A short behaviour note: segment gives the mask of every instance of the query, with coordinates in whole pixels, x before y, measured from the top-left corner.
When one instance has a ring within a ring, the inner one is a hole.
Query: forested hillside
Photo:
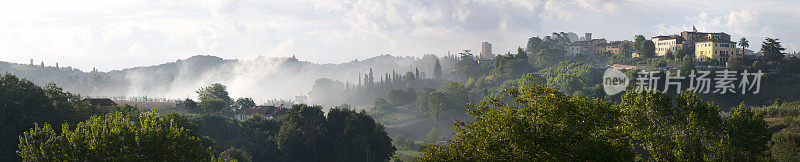
[[[270,99],[293,99],[308,92],[317,78],[332,78],[356,84],[359,79],[359,74],[367,74],[371,69],[376,73],[383,73],[395,71],[406,72],[417,70],[423,71],[423,75],[434,77],[432,73],[425,73],[433,70],[434,61],[439,58],[434,55],[427,55],[423,57],[398,57],[387,55],[382,55],[360,61],[356,60],[350,62],[337,64],[318,64],[299,60],[293,57],[281,58],[258,57],[251,60],[230,60],[212,56],[194,56],[184,60],[180,60],[159,65],[131,68],[106,72],[94,71],[85,72],[71,67],[60,67],[0,62],[0,72],[6,72],[31,81],[41,86],[52,81],[68,91],[88,96],[139,97],[147,96],[152,98],[175,99],[180,99],[194,96],[193,89],[214,83],[224,83],[229,86],[233,95],[252,97],[262,103]],[[443,57],[440,62],[445,71],[451,70],[456,60],[452,57]]]

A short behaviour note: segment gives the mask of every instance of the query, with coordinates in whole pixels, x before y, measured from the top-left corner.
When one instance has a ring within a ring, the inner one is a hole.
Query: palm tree
[[[742,47],[742,54],[744,57],[745,52],[745,50],[744,52],[745,48],[749,47],[749,42],[746,38],[742,37],[739,41],[738,43],[740,44],[738,45]]]

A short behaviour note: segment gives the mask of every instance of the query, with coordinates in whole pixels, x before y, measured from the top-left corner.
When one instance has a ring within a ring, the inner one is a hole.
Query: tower
[[[585,33],[585,37],[584,38],[585,40],[583,41],[591,41],[592,39],[592,33]]]
[[[492,44],[491,44],[488,42],[482,42],[482,47],[481,54],[480,58],[483,59],[491,59],[495,56],[492,53]]]

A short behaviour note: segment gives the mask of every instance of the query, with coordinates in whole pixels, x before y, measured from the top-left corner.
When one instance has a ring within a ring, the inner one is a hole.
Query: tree
[[[627,41],[620,43],[620,48],[622,56],[624,56],[626,58],[631,58],[634,49],[633,48],[634,46],[632,42]]]
[[[421,79],[420,76],[419,68],[417,68],[419,67],[415,68],[415,80],[417,80]]]
[[[800,161],[800,152],[797,150],[800,150],[800,134],[793,133],[789,132],[781,132],[775,134],[772,138],[772,146],[770,151],[772,154],[772,158],[778,161]]]
[[[327,126],[327,122],[321,106],[309,106],[304,104],[292,105],[292,107],[284,117],[283,122],[278,133],[275,138],[279,149],[281,150],[283,161],[316,161],[319,155],[324,155],[317,152],[318,146],[322,145],[323,146],[327,145],[328,140],[324,140],[329,137],[325,134]],[[308,155],[312,153],[315,155]]]
[[[198,96],[199,100],[201,103],[207,101],[217,99],[221,100],[224,104],[230,105],[234,102],[233,101],[229,96],[225,86],[219,83],[215,83],[210,86],[201,88],[195,92],[199,95]]]
[[[646,58],[650,58],[655,57],[655,46],[654,42],[650,40],[646,40],[643,44],[641,53],[639,54],[643,54]]]
[[[433,72],[435,77],[437,78],[441,78],[443,74],[442,73],[442,68],[439,62],[438,58],[437,58],[434,65],[434,72]]]
[[[200,102],[199,106],[203,113],[227,112],[230,111],[229,107],[229,103],[224,101],[224,100],[217,98],[210,98]]]
[[[600,80],[594,79],[601,77],[603,71],[597,71],[595,67],[584,62],[569,60],[564,60],[554,66],[548,67],[536,73],[536,74],[540,75],[546,79],[546,85],[560,88],[560,89],[569,94],[590,94],[591,89],[597,84],[600,84]]]
[[[537,37],[532,37],[530,38],[529,38],[527,43],[526,50],[535,53],[539,51],[542,47],[543,40]]]
[[[438,124],[439,119],[441,119],[444,113],[446,104],[450,102],[447,101],[447,94],[439,91],[435,91],[437,92],[432,92],[427,99],[427,103],[426,107],[429,108],[425,111],[425,114],[429,115],[432,120],[434,121],[434,125]]]
[[[646,58],[650,58],[655,56],[655,45],[651,40],[647,40],[643,35],[636,35],[634,39],[634,47],[637,53],[641,56]]]
[[[517,78],[518,77],[525,73],[528,73],[534,71],[528,60],[528,56],[526,52],[522,48],[518,48],[518,53],[515,55],[510,54],[506,55],[500,55],[495,58],[495,66],[491,71],[495,77],[502,78],[504,80]]]
[[[680,70],[682,74],[688,74],[696,68],[694,60],[691,58],[687,58],[689,59],[684,59],[681,63],[680,67],[679,65],[679,70]]]
[[[412,87],[408,87],[404,89],[394,89],[390,90],[387,96],[390,103],[395,106],[399,106],[412,105],[416,102],[417,98],[417,94],[415,89]]]
[[[785,72],[790,73],[800,73],[800,58],[798,58],[793,56],[789,58],[786,61],[784,68],[783,68]]]
[[[326,160],[335,161],[389,161],[396,149],[392,144],[392,140],[385,131],[383,126],[373,120],[365,111],[357,112],[353,110],[337,108],[333,108],[328,113],[326,134],[330,141],[330,147],[320,147],[328,153],[323,153]],[[367,156],[352,156],[355,155],[366,155]]]
[[[474,117],[475,121],[469,122],[458,120],[454,123],[453,136],[445,146],[436,146],[430,147],[424,151],[421,161],[590,161],[598,160],[629,161],[634,159],[635,154],[627,136],[619,128],[621,112],[609,101],[566,96],[554,88],[549,88],[542,85],[537,85],[532,87],[504,89],[507,99],[495,98],[485,100],[477,107],[469,107],[467,113]]]
[[[439,142],[440,138],[440,134],[436,127],[434,127],[426,134],[425,143],[430,144],[437,144]]]
[[[750,107],[747,107],[744,103],[740,103],[740,105],[733,109],[730,115],[725,122],[725,131],[724,135],[728,140],[724,141],[722,149],[717,149],[724,153],[722,157],[723,161],[766,161],[769,156],[769,148],[768,144],[772,137],[772,132],[770,131],[766,122],[761,115],[755,114]]]
[[[538,74],[532,73],[527,73],[529,74],[525,74],[521,77],[514,80],[508,80],[506,81],[500,86],[501,88],[514,87],[518,88],[523,87],[530,87],[539,84],[545,84],[548,82],[545,78]],[[497,97],[503,96],[502,91],[498,91],[491,95]]]
[[[396,111],[396,108],[390,103],[386,100],[382,98],[375,99],[374,106],[371,111],[377,113],[381,114],[392,113]]]
[[[675,56],[671,50],[667,50],[665,56],[666,58],[670,60],[675,59]]]
[[[682,57],[680,58],[689,58],[694,59],[696,58],[694,54],[695,52],[695,47],[694,45],[690,45],[685,47],[681,49],[678,55]]]
[[[235,104],[238,109],[245,109],[253,107],[256,105],[252,98],[240,98],[236,100]]]
[[[742,55],[746,54],[745,53],[745,49],[749,47],[749,41],[744,37],[743,37],[739,40],[738,45],[742,47]]]
[[[696,161],[716,159],[721,154],[714,154],[714,149],[718,147],[722,130],[722,120],[718,113],[718,107],[712,103],[701,100],[696,94],[688,92],[681,92],[674,100],[665,94],[657,91],[645,92],[629,91],[623,96],[621,106],[624,114],[622,118],[626,132],[632,137],[633,144],[638,148],[644,148],[644,160],[661,161],[675,161],[679,160]]]
[[[19,140],[18,138],[22,133],[35,126],[34,123],[62,123],[66,122],[74,124],[76,122],[84,120],[93,114],[100,113],[99,109],[91,108],[88,103],[84,101],[77,95],[65,92],[59,87],[52,83],[43,88],[36,85],[30,81],[15,76],[7,73],[0,77],[0,141],[4,141],[0,145],[0,161],[19,161],[20,157],[15,154]],[[60,125],[56,125],[55,130],[61,130]]]
[[[769,38],[765,38],[765,40],[762,44],[761,50],[765,58],[770,64],[774,64],[778,63],[785,57],[785,53],[781,52],[786,49],[782,47],[778,39]]]
[[[253,161],[251,156],[245,151],[241,149],[237,149],[237,148],[232,147],[220,153],[220,159],[228,160],[232,161],[234,160],[238,162],[251,162]]]
[[[372,68],[369,68],[368,78],[367,82],[368,80],[368,85],[374,85],[374,77]]]
[[[475,76],[481,76],[482,74],[482,70],[477,60],[476,61],[473,55],[469,53],[469,50],[467,50],[463,53],[459,53],[461,54],[459,61],[455,64],[454,71],[456,74],[460,74],[467,78]]]
[[[678,49],[678,50],[674,52],[675,59],[684,59],[686,55],[686,49]]]
[[[222,115],[210,114],[204,114],[191,120],[199,125],[196,130],[198,136],[213,140],[207,143],[215,148],[227,148],[231,147],[234,139],[236,137],[239,135],[239,125],[238,120],[228,117]]]
[[[739,58],[737,57],[731,57],[726,64],[726,69],[730,70],[735,71],[743,70],[744,68],[743,64]]]
[[[178,126],[151,112],[147,112],[136,116],[130,116],[119,113],[114,113],[103,116],[96,116],[78,124],[74,130],[70,130],[68,124],[63,124],[63,130],[59,135],[46,123],[42,126],[37,125],[26,132],[20,137],[19,149],[16,153],[26,161],[208,161],[212,158],[211,148],[202,146],[199,138],[191,135],[189,130]]]
[[[311,99],[315,104],[329,105],[336,105],[342,103],[344,94],[344,89],[345,85],[340,81],[335,80],[328,78],[318,78],[314,83],[311,90],[308,94]]]
[[[256,161],[280,161],[282,158],[282,154],[279,150],[275,138],[281,126],[280,121],[267,119],[262,116],[256,116],[241,122],[241,132],[233,141],[234,146],[240,148],[249,154]]]
[[[759,70],[765,70],[766,72],[767,68],[766,64],[765,64],[761,61],[754,61],[751,66],[752,69]]]
[[[182,107],[189,110],[195,111],[199,110],[198,108],[198,104],[193,100],[188,98],[181,103],[181,107]]]

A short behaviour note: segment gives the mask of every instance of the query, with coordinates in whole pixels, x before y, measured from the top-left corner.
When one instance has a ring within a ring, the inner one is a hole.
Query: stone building
[[[494,54],[492,52],[492,44],[491,44],[488,42],[482,42],[481,48],[482,47],[479,60],[490,60],[494,58]]]

